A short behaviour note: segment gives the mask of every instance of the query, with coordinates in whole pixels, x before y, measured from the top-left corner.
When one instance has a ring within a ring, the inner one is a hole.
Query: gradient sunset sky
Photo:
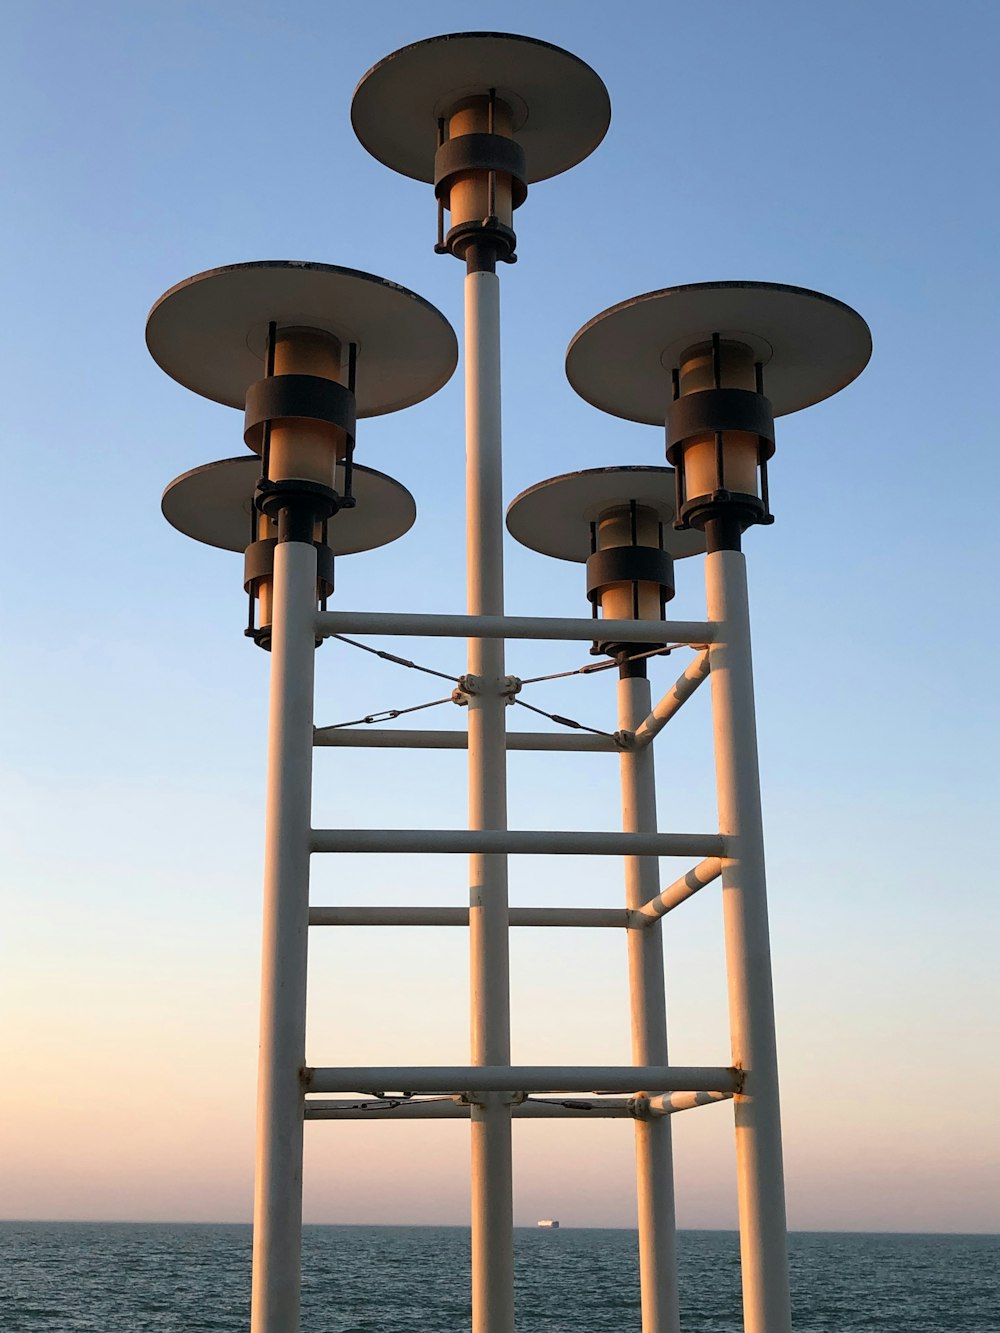
[[[142,340],[147,308],[171,284],[206,268],[249,259],[304,258],[360,268],[416,289],[462,330],[462,267],[434,254],[433,191],[382,168],[353,137],[348,108],[356,80],[389,50],[430,35],[498,26],[567,46],[604,77],[614,110],[605,144],[573,172],[533,188],[517,217],[520,263],[503,269],[505,497],[553,473],[619,463],[663,463],[663,433],[598,414],[568,388],[562,364],[570,336],[599,310],[642,291],[699,280],[754,279],[812,287],[852,304],[871,324],[876,352],[861,379],[831,401],[781,421],[770,477],[776,524],[748,535],[790,1227],[798,1229],[1000,1231],[997,910],[997,378],[997,6],[991,0],[701,4],[485,3],[35,2],[4,15],[0,326],[7,527],[3,640],[0,1216],[23,1218],[246,1220],[250,1215],[268,658],[245,641],[241,559],[186,542],[159,515],[162,487],[186,468],[243,451],[241,414],[188,394],[153,365]],[[313,931],[308,1056],[316,1064],[467,1063],[468,1013],[464,931]],[[398,545],[338,562],[336,606],[380,610],[463,610],[462,374],[424,405],[360,426],[357,459],[397,476],[417,498],[418,524]],[[307,1127],[306,1220],[336,1222],[466,1222],[469,1131],[463,1124],[380,1126],[320,1123]],[[513,936],[515,1063],[627,1063],[629,1056],[624,942],[612,932],[518,931]],[[516,1125],[516,1221],[556,1216],[566,1225],[634,1226],[633,1145],[628,1123]],[[461,827],[465,820],[464,755],[319,750],[314,768],[316,825]],[[727,1064],[729,1052],[719,899],[710,887],[671,917],[665,930],[673,1064]],[[514,754],[510,762],[512,828],[615,828],[619,814],[615,759]],[[463,858],[316,857],[313,902],[465,903]],[[674,1118],[680,1226],[735,1225],[731,1108],[718,1105]],[[443,684],[328,643],[318,658],[317,722],[332,723],[441,696]],[[657,741],[661,828],[715,827],[707,691]],[[511,864],[512,903],[619,905],[622,875],[614,860],[524,858]],[[508,545],[508,609],[523,614],[587,614],[582,571]],[[611,673],[534,687],[531,703],[613,730]],[[507,668],[523,677],[582,665],[579,646],[512,645]],[[405,642],[394,649],[458,675],[464,644]],[[703,615],[700,561],[679,565],[676,617]],[[652,668],[654,692],[666,689],[688,658],[682,652]],[[450,704],[416,724],[459,726]]]

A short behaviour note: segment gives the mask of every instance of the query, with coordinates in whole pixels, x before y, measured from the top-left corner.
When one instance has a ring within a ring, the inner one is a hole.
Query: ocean
[[[249,1327],[250,1226],[243,1225],[167,1225],[0,1222],[0,1328],[5,1333],[236,1333]],[[1000,1238],[985,1236],[794,1233],[790,1238],[795,1333],[997,1333],[1000,1328]],[[302,1333],[461,1333],[469,1328],[469,1234],[463,1227],[308,1226],[304,1234]],[[622,1333],[640,1328],[635,1232],[568,1228],[550,1231],[523,1228],[515,1232],[519,1333]],[[678,1235],[682,1324],[685,1333],[740,1333],[738,1238],[733,1232],[691,1232]]]

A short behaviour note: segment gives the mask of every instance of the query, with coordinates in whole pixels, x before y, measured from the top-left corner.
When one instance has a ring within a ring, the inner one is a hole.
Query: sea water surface
[[[249,1321],[250,1227],[242,1225],[163,1225],[0,1222],[0,1328],[5,1333],[188,1333],[246,1330]],[[1000,1333],[1000,1238],[987,1236],[796,1233],[790,1239],[795,1333]],[[304,1232],[302,1333],[465,1333],[469,1328],[469,1230],[445,1227],[308,1226]],[[635,1231],[563,1228],[551,1231],[522,1228],[515,1232],[518,1333],[625,1333],[640,1327]],[[738,1239],[734,1232],[681,1232],[678,1240],[683,1333],[740,1333]]]

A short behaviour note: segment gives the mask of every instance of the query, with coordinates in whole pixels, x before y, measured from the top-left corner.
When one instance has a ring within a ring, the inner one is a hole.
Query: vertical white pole
[[[305,1063],[306,980],[310,849],[316,551],[308,542],[279,542],[275,547],[265,844],[264,904],[251,1319],[252,1333],[296,1333],[299,1328],[303,1130],[304,1115],[301,1071]]]
[[[467,484],[467,607],[470,614],[503,615],[503,549],[499,281],[495,272],[468,272],[465,281],[465,353]],[[487,1094],[471,1115],[472,1261],[472,1333],[513,1333],[513,1235],[511,1119],[509,1101],[500,1094]],[[470,856],[470,979],[471,1063],[498,1066],[510,1063],[508,887],[505,855]],[[470,829],[505,829],[507,820],[503,642],[473,639],[468,642],[468,671],[479,683],[468,709],[469,823]]]
[[[643,1333],[679,1333],[679,1319],[671,1123],[669,1117],[636,1120],[635,1135],[642,1326]],[[660,923],[628,931],[628,959],[633,1063],[640,1065],[668,1064],[666,1010],[661,929]],[[657,832],[657,823],[653,747],[647,746],[640,750],[621,752],[622,829],[627,832]],[[660,887],[657,857],[633,856],[625,858],[626,907],[636,910],[658,895]],[[618,686],[618,724],[620,729],[634,732],[651,711],[650,682],[645,676],[620,679]]]
[[[723,622],[722,638],[709,648],[720,833],[728,837],[734,855],[722,861],[722,890],[733,1064],[746,1071],[743,1092],[734,1098],[744,1321],[745,1333],[790,1333],[791,1323],[776,1050],[745,559],[740,551],[722,550],[706,556],[706,593],[709,619]]]

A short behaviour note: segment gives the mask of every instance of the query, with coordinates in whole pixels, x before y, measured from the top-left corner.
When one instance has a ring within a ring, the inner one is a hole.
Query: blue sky
[[[569,337],[600,309],[641,291],[692,281],[745,278],[811,286],[852,304],[871,324],[875,351],[865,375],[835,399],[781,422],[770,484],[777,523],[748,537],[792,1226],[997,1231],[1000,1158],[995,1121],[996,901],[987,837],[997,800],[996,615],[997,8],[990,3],[607,5],[511,1],[503,25],[568,47],[601,73],[614,105],[608,139],[581,167],[532,189],[518,217],[520,263],[503,274],[506,494],[573,467],[662,461],[662,434],[598,414],[568,388],[562,365]],[[262,258],[307,258],[362,268],[411,286],[461,327],[461,266],[435,255],[431,190],[385,170],[353,138],[348,103],[359,76],[388,51],[429,34],[495,26],[495,8],[478,4],[40,3],[7,14],[1,80],[0,300],[8,527],[3,680],[4,939],[5,1211],[15,1216],[244,1218],[249,1212],[267,659],[244,641],[240,560],[184,542],[158,515],[163,484],[192,465],[243,451],[241,415],[188,394],[157,370],[142,342],[147,308],[172,283],[215,264]],[[465,939],[394,931],[315,940],[309,1056],[318,1064],[466,1060]],[[428,403],[362,427],[358,459],[396,475],[417,497],[418,523],[401,544],[338,563],[338,605],[359,609],[461,609],[463,601],[461,374]],[[464,1220],[465,1131],[446,1125],[387,1129],[311,1125],[307,1214],[314,1220]],[[515,939],[515,1056],[525,1061],[626,1060],[624,951],[616,940],[521,934]],[[631,1144],[621,1126],[578,1127],[519,1129],[518,1218],[630,1225]],[[461,826],[465,805],[462,756],[316,755],[316,823]],[[673,1060],[723,1063],[728,1053],[718,904],[708,890],[672,920],[667,941]],[[614,760],[511,759],[511,817],[515,827],[613,827],[618,815]],[[680,1222],[730,1226],[734,1216],[728,1111],[718,1107],[677,1119]],[[389,857],[319,864],[313,901],[463,901],[465,868],[456,859],[402,866]],[[714,818],[707,705],[699,698],[658,742],[663,827],[707,828]],[[423,679],[330,644],[320,652],[317,721],[330,722],[437,697]],[[523,613],[585,614],[583,573],[509,546],[508,608]],[[616,903],[620,888],[609,867],[528,859],[513,870],[513,901]],[[610,728],[614,685],[605,676],[538,687],[533,702]],[[519,645],[508,663],[521,676],[580,664],[573,647]],[[677,616],[702,613],[701,571],[694,560],[678,569]],[[457,673],[464,647],[441,642],[402,649]],[[357,1165],[371,1149],[385,1175],[366,1179]],[[655,668],[654,689],[674,679],[671,661]]]

